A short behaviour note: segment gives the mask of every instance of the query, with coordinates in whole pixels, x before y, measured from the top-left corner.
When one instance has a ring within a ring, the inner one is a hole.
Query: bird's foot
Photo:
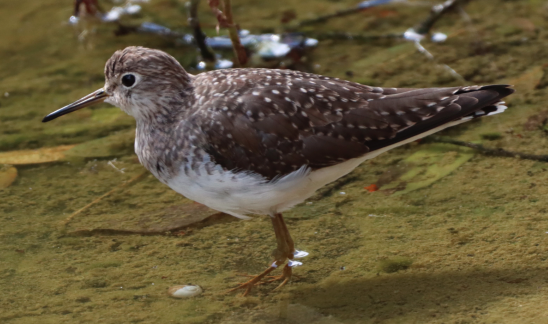
[[[278,276],[268,276],[272,271],[278,268],[277,260],[267,269],[263,273],[253,276],[245,275],[253,278],[248,281],[228,291],[228,292],[232,292],[241,289],[245,289],[243,297],[247,296],[254,286],[271,283],[278,281],[282,281],[274,290],[274,291],[279,289],[287,284],[290,280],[292,276],[292,268],[303,264],[297,261],[289,260],[289,262],[284,266],[282,274]],[[269,280],[261,281],[266,278]]]
[[[259,284],[262,279],[278,267],[277,262],[276,260],[272,265],[260,274],[255,276],[251,276],[247,275],[245,275],[253,278],[246,282],[245,282],[234,288],[229,290],[228,292],[232,292],[241,289],[245,289],[245,290],[242,296],[243,297],[247,296],[254,286]]]
[[[268,276],[269,280],[258,283],[258,285],[262,284],[266,284],[278,281],[282,281],[281,282],[273,291],[275,291],[286,285],[290,280],[292,277],[292,271],[291,260],[289,263],[284,266],[282,274],[278,276]]]

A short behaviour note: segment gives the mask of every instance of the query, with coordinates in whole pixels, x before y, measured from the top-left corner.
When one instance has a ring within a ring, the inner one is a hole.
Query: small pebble
[[[175,298],[186,298],[193,297],[199,295],[203,292],[200,286],[194,285],[176,285],[178,286],[173,286],[169,288],[168,289],[168,295]]]

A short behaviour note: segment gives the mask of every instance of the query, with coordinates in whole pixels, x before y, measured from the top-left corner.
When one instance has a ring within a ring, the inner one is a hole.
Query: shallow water
[[[103,64],[115,50],[132,44],[160,48],[174,55],[189,71],[196,62],[194,50],[174,44],[172,40],[144,35],[113,36],[114,26],[87,22],[85,28],[66,25],[73,6],[65,0],[0,2],[0,152],[75,145],[55,162],[17,165],[17,179],[0,194],[0,322],[5,323],[419,323],[548,323],[548,208],[547,163],[489,156],[451,145],[413,143],[381,155],[286,214],[286,220],[298,248],[310,252],[290,285],[272,293],[273,285],[262,285],[245,298],[225,291],[246,279],[238,274],[260,272],[268,265],[275,242],[269,219],[263,216],[246,221],[219,215],[176,194],[146,172],[132,152],[133,119],[108,105],[79,111],[43,125],[40,120],[46,114],[103,86]],[[508,99],[509,109],[504,114],[444,131],[442,135],[461,140],[482,142],[485,146],[535,154],[548,154],[548,137],[544,128],[547,96],[546,89],[536,89],[548,58],[547,1],[472,1],[466,8],[471,24],[456,14],[447,15],[434,28],[449,35],[446,43],[423,43],[440,64],[447,64],[471,83],[510,83],[518,91]],[[323,40],[308,59],[315,72],[378,86],[397,87],[457,86],[461,82],[416,51],[413,44],[400,41],[367,42]],[[282,12],[292,8],[301,20],[348,7],[354,1],[289,1],[263,2],[233,1],[235,18],[242,27],[258,33],[279,30]],[[402,32],[427,16],[429,6],[391,5],[304,28],[308,32],[348,31],[358,33]],[[183,2],[172,0],[150,0],[141,16],[127,21],[152,21],[183,30],[186,22]],[[168,298],[166,291],[169,286],[189,283],[200,285],[205,290],[201,296],[185,300]],[[205,8],[201,8],[206,33],[214,35],[214,19]],[[382,190],[371,193],[363,188],[377,183]],[[95,199],[96,203],[70,217]],[[29,152],[13,154],[21,160]]]

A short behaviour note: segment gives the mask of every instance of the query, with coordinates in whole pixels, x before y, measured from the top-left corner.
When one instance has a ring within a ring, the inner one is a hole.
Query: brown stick
[[[247,63],[248,57],[247,59],[247,54],[245,49],[241,43],[239,38],[237,26],[234,24],[232,15],[231,0],[223,0],[224,12],[226,17],[226,21],[228,25],[229,34],[232,42],[234,52],[238,66],[243,66]]]
[[[106,197],[110,195],[116,191],[121,189],[138,180],[148,173],[148,171],[144,171],[136,176],[118,186],[106,193],[95,199],[87,205],[76,211],[68,217],[62,222],[62,225],[66,226],[73,218],[82,212],[88,209],[95,204],[99,202]]]
[[[245,65],[248,61],[247,54],[245,49],[241,43],[239,38],[237,25],[233,21],[231,4],[230,0],[209,0],[209,5],[215,14],[217,18],[218,22],[218,27],[228,28],[229,32],[229,35],[232,42],[233,49],[235,57],[236,65],[241,67]],[[220,1],[222,1],[222,5],[224,12],[218,9]]]

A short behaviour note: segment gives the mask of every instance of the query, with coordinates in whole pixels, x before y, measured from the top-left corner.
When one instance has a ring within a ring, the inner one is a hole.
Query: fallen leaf
[[[0,164],[20,165],[45,163],[57,161],[63,159],[66,151],[74,147],[76,145],[63,145],[63,146],[44,148],[33,150],[24,150],[12,151],[0,153]]]
[[[12,166],[8,166],[4,168],[0,168],[0,189],[3,189],[8,187],[14,182],[16,178],[18,173],[16,168]]]

